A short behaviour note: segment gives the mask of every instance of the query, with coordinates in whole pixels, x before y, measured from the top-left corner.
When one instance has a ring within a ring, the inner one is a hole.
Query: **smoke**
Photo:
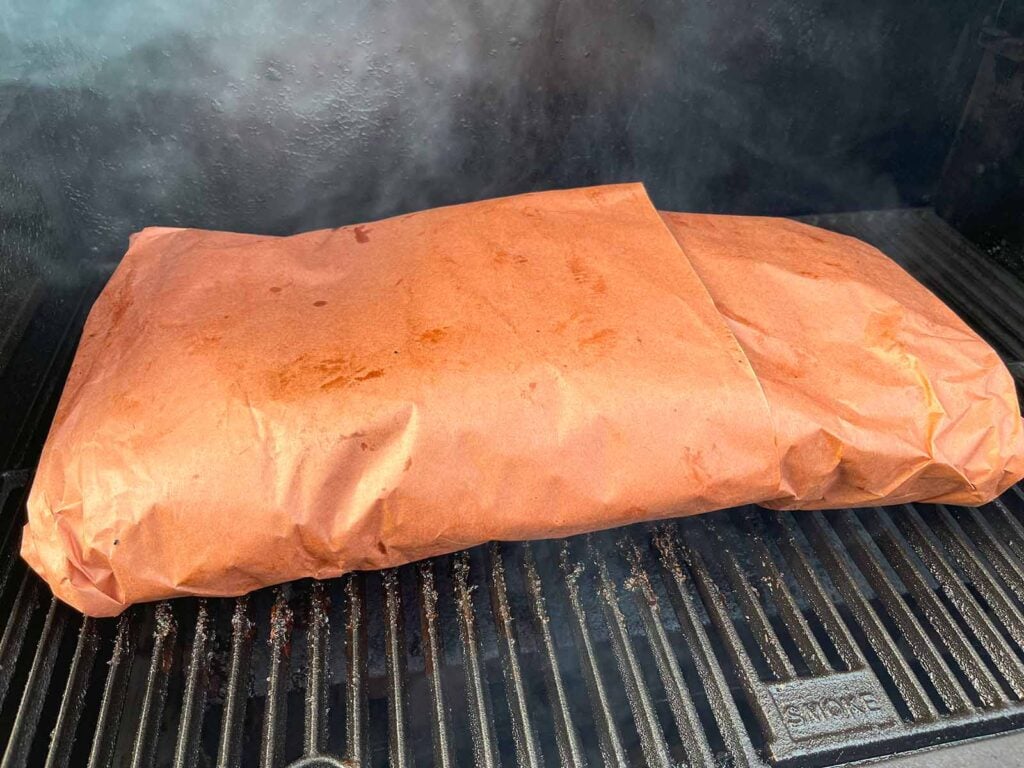
[[[115,259],[130,232],[151,223],[282,233],[372,219],[423,207],[546,188],[642,179],[663,208],[794,214],[824,208],[880,207],[923,200],[934,180],[959,110],[960,80],[949,77],[953,48],[970,16],[970,3],[949,1],[941,14],[879,2],[834,7],[823,0],[773,0],[753,6],[740,0],[623,3],[606,0],[315,2],[176,0],[69,0],[48,3],[0,2],[0,197],[29,193],[65,253]]]

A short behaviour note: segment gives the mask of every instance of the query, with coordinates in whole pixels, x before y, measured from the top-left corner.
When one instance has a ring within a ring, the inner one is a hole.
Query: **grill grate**
[[[0,615],[9,616],[0,633],[0,732],[6,739],[1,766],[416,766],[831,765],[1024,726],[1024,492],[1019,487],[982,509],[918,505],[821,513],[773,513],[753,507],[558,541],[492,545],[388,571],[285,585],[234,600],[181,600],[132,608],[116,621],[84,619],[56,601],[15,555],[29,472],[0,474]],[[817,223],[864,237],[897,258],[971,321],[1012,361],[1023,358],[1024,288],[987,263],[930,212],[900,211],[820,217]],[[41,424],[46,408],[36,403],[28,417]]]

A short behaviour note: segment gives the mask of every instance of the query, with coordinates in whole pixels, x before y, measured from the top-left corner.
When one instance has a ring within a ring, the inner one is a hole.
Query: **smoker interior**
[[[751,507],[558,541],[490,545],[381,573],[356,574],[328,582],[296,582],[239,599],[183,600],[134,607],[116,620],[84,619],[56,600],[16,556],[30,470],[3,473],[0,615],[8,617],[0,641],[0,733],[6,737],[2,766],[600,766],[825,766],[959,743],[1009,765],[1019,754],[1019,740],[975,741],[1024,726],[1024,491],[1019,487],[980,509],[922,505],[819,513],[775,513]],[[810,222],[858,236],[882,248],[961,313],[1010,363],[1024,359],[1024,286],[988,260],[928,209],[816,216]],[[0,425],[2,467],[25,467],[39,449],[95,285],[88,289],[24,290],[3,338]]]

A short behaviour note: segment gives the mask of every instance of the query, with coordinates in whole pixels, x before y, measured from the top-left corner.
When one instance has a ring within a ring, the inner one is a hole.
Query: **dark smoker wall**
[[[546,188],[642,179],[661,207],[689,210],[784,214],[926,203],[933,194],[977,65],[976,31],[990,8],[973,0],[646,0],[464,0],[373,2],[214,0],[0,0],[0,255],[7,262],[89,257],[108,262],[122,251],[129,233],[151,223],[275,233],[346,224],[430,206]]]

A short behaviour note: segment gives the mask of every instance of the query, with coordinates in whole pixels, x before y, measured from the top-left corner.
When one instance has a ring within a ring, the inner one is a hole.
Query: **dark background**
[[[968,0],[705,0],[626,2],[614,0],[443,0],[439,2],[262,2],[179,0],[68,0],[59,3],[0,0],[0,278],[21,264],[52,271],[69,261],[90,259],[108,266],[125,249],[128,233],[156,223],[282,234],[367,220],[430,206],[541,189],[641,179],[659,207],[679,210],[787,214],[928,204],[933,200],[981,55],[977,32],[1005,3]]]

